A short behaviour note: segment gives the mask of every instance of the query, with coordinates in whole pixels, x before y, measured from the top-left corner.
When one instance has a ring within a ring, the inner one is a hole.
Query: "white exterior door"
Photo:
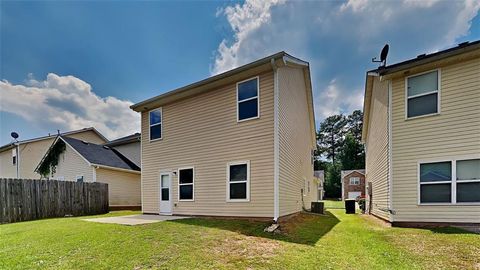
[[[168,173],[163,173],[161,174],[160,175],[160,214],[164,214],[168,215],[172,214],[171,189],[171,175]]]
[[[359,196],[361,196],[361,192],[348,192],[348,199],[355,199]]]

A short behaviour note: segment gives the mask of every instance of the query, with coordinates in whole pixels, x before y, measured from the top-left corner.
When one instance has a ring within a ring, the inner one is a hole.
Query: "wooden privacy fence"
[[[107,213],[109,208],[108,189],[108,184],[104,183],[82,183],[70,181],[44,180],[18,179],[0,179],[0,223],[8,223],[54,217],[75,216],[90,215]]]

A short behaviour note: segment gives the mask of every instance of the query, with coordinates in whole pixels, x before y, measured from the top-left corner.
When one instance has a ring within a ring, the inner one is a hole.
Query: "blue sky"
[[[479,3],[475,1],[410,1],[373,2],[356,0],[333,2],[289,2],[274,0],[238,2],[155,2],[99,1],[71,2],[50,1],[26,2],[1,2],[0,7],[0,77],[3,81],[0,85],[0,145],[10,141],[9,133],[14,130],[20,133],[22,139],[45,135],[58,129],[64,131],[93,125],[111,139],[139,130],[139,116],[127,108],[131,104],[279,51],[284,50],[311,63],[317,122],[334,113],[346,113],[361,108],[365,71],[375,67],[370,61],[387,41],[391,47],[389,58],[390,63],[414,57],[419,54],[444,49],[462,41],[480,39]]]

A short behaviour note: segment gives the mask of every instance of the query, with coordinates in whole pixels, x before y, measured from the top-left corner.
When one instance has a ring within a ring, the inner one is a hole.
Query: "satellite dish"
[[[14,132],[11,132],[11,136],[12,138],[17,139],[19,137],[18,133]]]
[[[380,67],[385,67],[386,65],[386,61],[388,54],[389,50],[389,46],[387,43],[383,48],[380,55],[380,60],[376,60],[376,56],[375,58],[372,58],[372,62],[382,63],[380,65]]]

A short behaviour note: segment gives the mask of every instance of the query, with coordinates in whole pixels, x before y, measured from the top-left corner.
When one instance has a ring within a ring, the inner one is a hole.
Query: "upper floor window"
[[[350,185],[360,185],[360,178],[358,177],[350,177]]]
[[[439,70],[434,71],[412,76],[406,78],[407,104],[406,113],[406,117],[409,118],[439,113],[439,88],[440,90]]]
[[[162,137],[162,109],[161,108],[157,109],[156,109],[149,112],[149,124],[150,136],[150,140],[161,139]]]
[[[17,155],[15,147],[13,150],[12,148],[12,165],[16,165],[17,161]]]
[[[244,81],[237,83],[237,121],[242,121],[250,119],[254,119],[259,117],[259,78],[255,76],[255,78]]]

